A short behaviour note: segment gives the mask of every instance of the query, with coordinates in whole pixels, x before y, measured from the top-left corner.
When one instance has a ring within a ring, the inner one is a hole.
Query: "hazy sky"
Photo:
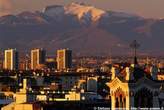
[[[3,15],[11,13],[18,13],[22,11],[26,11],[28,10],[32,11],[41,10],[46,6],[48,5],[61,4],[67,4],[73,2],[82,2],[93,5],[98,8],[101,8],[107,10],[111,10],[125,12],[132,13],[140,15],[144,17],[159,18],[164,18],[164,0],[0,0],[0,15]]]

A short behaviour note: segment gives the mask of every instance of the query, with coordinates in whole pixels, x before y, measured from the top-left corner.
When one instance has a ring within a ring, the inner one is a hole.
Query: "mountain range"
[[[66,48],[70,48],[76,53],[82,55],[132,55],[132,49],[130,49],[129,45],[133,40],[137,40],[141,45],[139,50],[141,55],[164,55],[164,19],[151,19],[146,18],[133,14],[124,13],[122,12],[108,11],[96,8],[94,6],[88,5],[81,3],[73,3],[65,6],[59,5],[54,5],[45,7],[42,11],[30,12],[28,11],[20,13],[16,15],[8,15],[0,17],[0,44],[1,50],[8,48],[16,48],[22,52],[26,52],[33,48],[45,48],[50,54],[54,54],[57,49]]]

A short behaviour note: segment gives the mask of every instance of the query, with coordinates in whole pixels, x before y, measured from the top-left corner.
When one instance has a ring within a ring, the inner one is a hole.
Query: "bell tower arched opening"
[[[115,108],[126,108],[126,95],[124,91],[120,88],[118,88],[115,92]]]

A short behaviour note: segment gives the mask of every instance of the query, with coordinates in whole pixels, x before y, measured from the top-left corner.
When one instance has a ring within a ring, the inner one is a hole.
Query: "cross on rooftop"
[[[138,64],[137,61],[137,50],[140,46],[140,45],[135,39],[130,45],[131,48],[134,49],[134,64]]]

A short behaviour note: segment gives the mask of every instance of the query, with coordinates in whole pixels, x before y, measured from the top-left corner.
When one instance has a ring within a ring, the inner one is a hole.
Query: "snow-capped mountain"
[[[103,16],[108,14],[104,11],[100,9],[95,8],[95,7],[83,4],[71,3],[73,4],[70,4],[66,6],[61,6],[57,5],[51,6],[46,7],[43,11],[44,14],[48,16],[61,18],[62,17],[65,15],[72,15],[77,17],[80,21],[84,20],[88,21],[89,20],[93,22],[94,22],[101,18]]]
[[[78,23],[88,25],[95,23],[97,23],[103,20],[108,20],[112,18],[114,20],[122,19],[121,21],[119,20],[118,22],[122,22],[128,19],[142,19],[142,18],[136,15],[124,13],[123,12],[105,11],[101,9],[96,8],[93,6],[88,5],[84,4],[75,3],[71,3],[71,4],[65,6],[59,5],[54,5],[45,7],[42,12],[28,12],[28,11],[20,13],[21,14],[15,15],[10,15],[4,16],[0,18],[0,24],[6,24],[4,23],[15,24],[43,24],[55,22],[57,23],[60,22],[70,22],[70,20],[74,23],[80,22]]]
[[[163,38],[164,34],[164,20],[152,19],[146,19],[136,15],[121,12],[107,11],[100,9],[94,7],[89,5],[77,3],[73,3],[65,6],[58,5],[54,5],[45,7],[42,12],[23,12],[17,15],[9,15],[0,17],[0,48],[17,48],[23,51],[24,50],[36,47],[41,47],[45,48],[51,52],[54,53],[55,50],[59,48],[72,48],[75,52],[93,55],[98,54],[108,54],[112,49],[112,54],[117,54],[117,55],[130,53],[129,44],[134,39],[138,40],[141,44],[141,51],[153,54],[158,54],[164,52]]]
[[[55,19],[57,21],[63,21],[63,18],[66,18],[72,16],[82,24],[89,25],[87,24],[91,24],[99,22],[99,20],[106,19],[110,19],[111,17],[114,18],[114,17],[117,18],[123,18],[128,19],[132,18],[143,19],[142,17],[132,14],[129,14],[121,12],[107,11],[100,9],[93,7],[95,6],[88,5],[81,3],[82,4],[78,3],[72,3],[70,4],[65,6],[57,5],[48,6],[42,11],[43,13],[44,14]]]

